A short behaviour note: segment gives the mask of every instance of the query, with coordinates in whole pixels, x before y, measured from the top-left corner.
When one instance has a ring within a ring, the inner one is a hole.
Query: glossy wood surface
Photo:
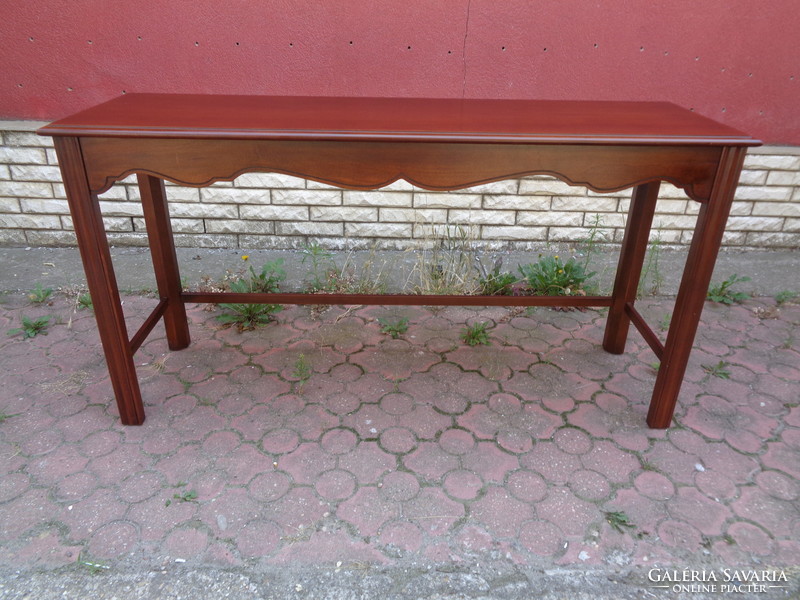
[[[87,163],[87,175],[91,190],[100,193],[117,181],[133,173],[144,173],[189,186],[204,186],[218,180],[231,180],[245,172],[278,172],[351,189],[376,189],[401,179],[428,190],[451,190],[533,174],[544,174],[558,177],[567,183],[587,187],[597,192],[617,191],[647,182],[667,181],[685,190],[690,197],[702,201],[708,197],[721,150],[714,146],[617,146],[612,154],[607,146],[568,144],[525,144],[417,142],[313,141],[198,139],[121,138],[87,137],[80,140]]]
[[[141,173],[137,176],[148,240],[159,294],[161,299],[166,301],[163,314],[169,350],[179,350],[187,347],[191,341],[184,304],[180,297],[182,289],[176,252],[172,242],[173,234],[170,220],[164,183],[162,179]]]
[[[640,331],[661,361],[647,417],[648,426],[662,429],[670,425],[747,146],[759,145],[758,140],[668,103],[639,103],[392,99],[284,98],[229,96],[127,95],[42,128],[39,133],[56,136],[56,148],[122,423],[141,424],[145,416],[132,355],[162,317],[170,349],[179,350],[191,342],[184,302],[237,302],[609,306],[609,313],[603,345],[608,352],[623,353],[631,323]],[[352,189],[374,189],[402,178],[426,189],[450,190],[539,172],[603,193],[635,187],[611,297],[437,297],[276,294],[210,294],[182,293],[163,180],[199,187],[251,171],[280,172]],[[661,180],[673,183],[702,204],[666,340],[663,344],[635,308],[635,298]],[[120,178],[137,173],[160,298],[159,305],[133,337],[128,338],[97,196]]]
[[[658,197],[659,183],[656,182],[638,186],[634,189],[628,213],[625,232],[616,274],[613,292],[613,299],[608,318],[603,344],[604,350],[620,355],[624,350],[629,328],[630,316],[626,311],[626,306],[633,303],[636,299],[638,284],[643,266],[649,237]]]
[[[79,141],[75,138],[56,138],[55,144],[77,240],[107,365],[122,424],[141,424],[145,417],[137,375],[133,359],[134,352],[130,344],[109,246],[107,241],[98,198],[88,187],[85,174],[85,166],[80,150]]]
[[[653,392],[653,399],[664,399],[660,401],[651,401],[646,422],[655,428],[666,428],[670,424],[692,348],[720,245],[745,156],[745,151],[740,148],[724,148],[709,201],[701,206],[681,280],[660,365]]]
[[[739,131],[669,103],[635,102],[382,98],[296,97],[128,94],[52,123],[39,131],[47,135],[200,138],[221,139],[344,140],[545,143],[694,145],[699,144],[754,145],[758,142]]]

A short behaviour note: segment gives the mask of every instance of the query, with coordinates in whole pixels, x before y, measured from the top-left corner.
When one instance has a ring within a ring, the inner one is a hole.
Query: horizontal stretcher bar
[[[611,305],[612,296],[554,296],[442,295],[388,294],[293,293],[243,293],[221,292],[186,292],[181,294],[181,298],[184,302],[207,303],[239,303],[321,305],[325,304],[338,305],[393,305],[426,306],[441,305],[464,306],[554,306],[577,307],[607,307]]]

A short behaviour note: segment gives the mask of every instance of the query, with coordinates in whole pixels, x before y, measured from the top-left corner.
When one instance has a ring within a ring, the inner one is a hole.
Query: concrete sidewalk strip
[[[0,247],[0,292],[27,291],[36,284],[57,289],[85,287],[85,279],[78,250],[74,247]],[[797,291],[798,284],[790,274],[800,272],[800,252],[789,250],[782,251],[732,250],[723,249],[718,257],[712,282],[719,283],[733,275],[746,276],[750,279],[737,285],[738,291],[761,296],[772,296],[787,291]],[[235,272],[242,267],[241,256],[248,255],[250,264],[259,266],[268,261],[280,259],[285,263],[287,274],[286,288],[300,288],[309,282],[302,280],[311,267],[303,252],[296,250],[245,250],[210,248],[180,248],[176,250],[183,280],[194,285],[206,278],[218,281],[230,271]],[[419,251],[362,251],[332,252],[332,260],[340,268],[346,265],[363,265],[365,261],[373,262],[373,273],[388,276],[390,286],[398,288],[405,285],[419,261]],[[148,247],[112,247],[112,255],[120,290],[141,294],[155,289],[155,281]],[[686,248],[665,247],[652,256],[658,265],[651,264],[643,276],[647,281],[643,287],[649,293],[654,284],[654,275],[659,279],[657,294],[668,296],[676,294],[687,253]],[[612,246],[595,252],[591,256],[591,271],[598,273],[595,280],[603,292],[610,292],[618,259],[618,248]],[[540,252],[470,251],[474,257],[482,259],[489,269],[493,260],[502,259],[503,269],[516,273],[516,265],[536,261]],[[540,253],[573,255],[582,261],[585,257],[569,246],[541,247]]]
[[[0,452],[3,456],[0,490],[0,598],[25,597],[25,589],[69,589],[103,599],[111,584],[118,598],[173,597],[223,587],[234,598],[529,598],[536,590],[544,598],[666,597],[664,572],[693,570],[717,577],[684,597],[719,597],[724,574],[739,570],[751,579],[736,597],[790,598],[800,587],[800,306],[759,297],[731,306],[707,303],[672,428],[648,430],[644,419],[658,364],[644,341],[633,332],[622,356],[601,352],[605,312],[448,307],[285,307],[273,323],[245,333],[219,323],[213,307],[189,305],[192,345],[181,352],[169,352],[160,325],[135,356],[148,418],[141,427],[120,426],[92,313],[60,294],[41,306],[14,292],[0,303],[0,373]],[[132,330],[155,304],[145,295],[125,295],[124,308]],[[25,317],[51,316],[45,336],[5,335]],[[670,315],[672,298],[642,299],[639,310],[654,324]],[[488,322],[491,345],[468,347],[459,338],[464,327]],[[395,340],[380,332],[381,317],[407,317],[410,327]]]

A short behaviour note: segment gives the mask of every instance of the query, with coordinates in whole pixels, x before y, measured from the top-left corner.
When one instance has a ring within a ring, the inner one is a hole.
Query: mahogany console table
[[[671,421],[746,150],[761,143],[736,130],[668,103],[499,100],[391,99],[128,94],[40,128],[39,134],[53,136],[111,380],[123,424],[141,424],[145,418],[133,355],[162,317],[170,350],[186,348],[190,342],[185,302],[255,302],[268,303],[538,305],[603,306],[610,308],[602,348],[613,353],[623,353],[630,323],[636,327],[661,361],[646,421],[653,428],[667,428]],[[280,172],[350,189],[376,189],[401,178],[429,190],[450,190],[532,174],[547,174],[601,193],[634,188],[612,296],[538,297],[385,295],[227,294],[182,292],[163,180],[199,187],[251,171]],[[701,206],[666,341],[662,343],[635,308],[635,298],[661,180],[680,187]],[[98,199],[114,182],[136,173],[161,302],[133,337],[128,336]]]

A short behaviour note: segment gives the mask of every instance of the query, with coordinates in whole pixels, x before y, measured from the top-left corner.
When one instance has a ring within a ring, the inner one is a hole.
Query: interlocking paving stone
[[[420,488],[420,484],[416,477],[410,473],[398,471],[389,471],[383,477],[379,485],[382,497],[391,501],[400,501],[409,500],[418,494]]]
[[[570,478],[569,486],[573,493],[580,498],[591,501],[597,501],[607,498],[611,494],[612,488],[611,484],[607,478],[603,475],[594,471],[589,470],[573,471]]]
[[[400,427],[393,427],[384,430],[380,435],[380,446],[387,452],[399,454],[406,454],[417,448],[417,442],[413,431]]]
[[[280,546],[281,540],[281,530],[275,523],[265,520],[258,519],[246,523],[237,537],[237,546],[239,551],[244,558],[259,557],[267,556],[273,553]]]
[[[248,488],[251,495],[255,500],[269,502],[279,499],[288,492],[291,487],[291,479],[285,472],[278,471],[257,474],[249,483]]]
[[[481,478],[471,470],[455,470],[446,474],[443,479],[443,485],[444,489],[449,496],[458,500],[471,500],[477,497],[483,486],[483,482]]]
[[[386,522],[381,529],[379,540],[383,546],[392,546],[407,552],[417,552],[423,544],[424,534],[417,525],[404,521]]]
[[[568,487],[554,486],[549,490],[547,498],[536,505],[537,517],[549,520],[558,526],[568,536],[576,538],[584,534],[592,523],[597,521],[600,515],[597,506],[593,503],[578,498]]]
[[[6,375],[0,409],[7,417],[0,425],[0,568],[58,568],[78,561],[80,554],[109,563],[136,560],[151,567],[180,559],[197,566],[265,568],[270,565],[321,565],[354,574],[371,567],[419,561],[469,564],[495,556],[522,566],[621,569],[654,565],[797,565],[800,554],[800,406],[800,355],[795,344],[800,308],[787,304],[763,319],[755,312],[772,301],[753,299],[738,307],[707,305],[672,429],[648,430],[644,421],[655,375],[654,356],[633,331],[624,355],[608,355],[600,349],[606,315],[595,310],[575,311],[408,307],[286,308],[266,327],[244,332],[216,323],[214,311],[188,306],[193,342],[185,351],[170,352],[159,327],[136,356],[148,419],[141,427],[120,426],[91,314],[77,312],[70,328],[56,322],[47,336],[0,339],[0,368]],[[459,338],[465,325],[489,321],[492,346],[467,347]],[[409,329],[395,341],[380,331],[378,316],[408,315]],[[126,296],[125,310],[132,329],[152,304],[152,299]],[[21,300],[0,305],[0,318],[13,327],[22,312],[34,314]],[[669,312],[670,300],[648,299],[643,313],[660,318]],[[65,315],[73,309],[64,298],[56,298],[50,311]],[[632,526],[616,530],[609,514],[617,512]],[[727,380],[702,367],[722,362]],[[301,354],[310,372],[297,371]]]
[[[207,533],[193,528],[180,528],[172,531],[166,538],[162,546],[163,551],[169,555],[182,559],[193,558],[202,554],[205,550],[209,542]]]
[[[21,569],[37,568],[54,569],[75,563],[79,558],[83,547],[78,545],[74,546],[65,545],[61,540],[59,533],[55,530],[45,530],[26,542],[15,554],[0,550],[0,554],[9,564]]]
[[[510,472],[518,468],[519,464],[518,458],[510,454],[493,442],[479,442],[474,448],[461,457],[461,462],[464,467],[475,472],[485,481],[491,483],[503,483]]]
[[[337,516],[348,523],[352,524],[362,536],[371,536],[377,534],[385,522],[398,518],[401,514],[400,507],[396,500],[388,495],[384,494],[376,487],[363,487],[353,497],[339,505]]]
[[[522,546],[531,553],[538,556],[552,556],[557,554],[562,551],[564,543],[564,538],[563,534],[559,528],[551,522],[539,520],[532,520],[525,523],[521,528],[519,534],[519,539]]]
[[[97,532],[93,534],[88,544],[88,553],[94,558],[103,560],[112,559],[129,552],[134,547],[138,540],[139,535],[136,526],[129,522],[121,521],[116,521],[102,526]]]

